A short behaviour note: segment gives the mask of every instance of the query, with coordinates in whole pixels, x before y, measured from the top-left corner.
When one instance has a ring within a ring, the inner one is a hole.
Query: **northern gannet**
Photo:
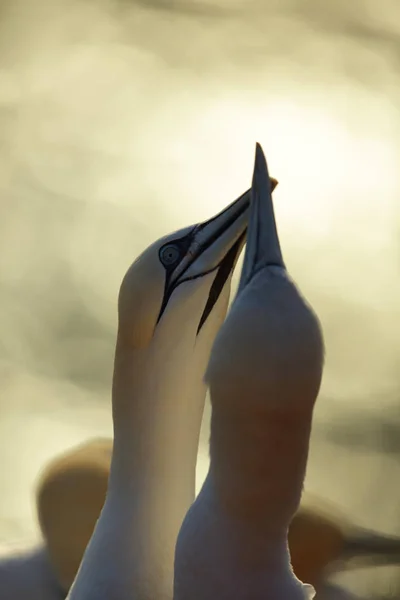
[[[247,192],[215,217],[201,224],[183,229],[152,244],[129,268],[121,285],[118,304],[119,320],[115,357],[112,398],[114,431],[113,451],[107,496],[98,522],[68,596],[68,600],[170,600],[173,592],[173,566],[176,538],[184,516],[195,495],[195,472],[201,423],[206,392],[203,376],[215,336],[225,317],[229,298],[232,272],[245,241],[250,196]]]
[[[238,293],[229,313],[214,342],[205,376],[210,392],[212,408],[210,446],[210,467],[202,489],[184,520],[177,540],[175,560],[174,600],[301,600],[314,597],[314,590],[297,579],[292,570],[287,537],[290,522],[299,506],[306,469],[313,411],[322,378],[324,347],[319,321],[290,278],[285,267],[276,228],[267,167],[261,146],[257,144],[254,170],[246,251]]]

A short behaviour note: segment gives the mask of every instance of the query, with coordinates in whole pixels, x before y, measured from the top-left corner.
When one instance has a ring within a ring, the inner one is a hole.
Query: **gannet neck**
[[[114,451],[111,472],[112,482],[119,486],[138,489],[137,485],[175,473],[177,477],[176,485],[182,480],[181,469],[187,467],[188,478],[183,485],[188,488],[188,481],[192,481],[190,496],[194,495],[195,472],[192,468],[197,456],[199,430],[203,412],[206,387],[202,380],[214,336],[213,329],[219,327],[226,313],[229,290],[219,299],[210,318],[208,329],[203,331],[196,337],[197,320],[191,314],[199,314],[208,299],[203,292],[207,276],[212,281],[213,275],[205,276],[201,286],[195,281],[187,285],[193,288],[192,298],[194,302],[180,310],[180,316],[185,326],[178,332],[171,327],[168,317],[161,323],[145,353],[141,351],[129,351],[122,340],[118,339],[115,362],[113,391]],[[180,303],[179,294],[188,290],[178,290],[173,302]],[[131,433],[134,427],[135,435]]]
[[[102,590],[95,589],[92,582],[83,600],[114,598],[120,600],[156,598],[160,600],[172,598],[172,571],[176,538],[184,516],[195,496],[195,471],[199,436],[206,392],[206,387],[202,380],[215,334],[225,315],[229,296],[229,285],[218,301],[210,318],[209,327],[196,338],[195,333],[198,323],[192,318],[193,301],[180,315],[185,326],[173,338],[167,315],[147,350],[126,348],[124,339],[118,337],[115,359],[113,392],[114,443],[107,496],[102,514],[88,548],[94,552],[93,562],[98,565]],[[197,299],[198,305],[195,314],[200,314],[206,302],[204,282],[194,281],[192,299]],[[75,599],[73,588],[69,598]],[[179,304],[179,293],[174,300]],[[80,571],[86,568],[85,560]]]
[[[202,600],[217,597],[222,600],[271,600],[311,600],[315,594],[312,586],[305,586],[295,578],[290,565],[290,557],[285,533],[274,534],[273,541],[255,526],[250,526],[246,521],[228,514],[221,505],[216,494],[212,474],[209,473],[198,496],[188,512],[178,538],[175,567],[174,600]]]
[[[213,479],[218,491],[218,496],[226,511],[257,525],[270,539],[275,536],[286,535],[290,522],[300,503],[308,456],[312,417],[311,413],[298,413],[295,419],[275,410],[252,420],[239,415],[232,419],[227,420],[223,412],[215,409],[212,416],[210,445]]]
[[[130,558],[134,579],[130,584],[144,597],[167,592],[172,598],[172,578],[167,566],[172,568],[176,539],[186,511],[195,498],[195,470],[200,430],[206,391],[202,378],[208,359],[213,339],[206,332],[193,343],[196,321],[182,318],[187,325],[175,343],[171,343],[167,318],[164,326],[159,328],[145,358],[135,361],[141,371],[140,376],[134,365],[125,362],[128,354],[117,344],[113,394],[118,394],[118,405],[114,400],[114,448],[109,487],[105,510],[124,516],[119,523],[126,541],[125,552]],[[227,296],[224,295],[211,318],[221,323],[226,310]],[[125,399],[119,387],[127,376],[132,385],[122,387],[131,390]],[[206,298],[198,294],[199,306],[204,306]],[[129,538],[125,538],[128,527],[132,529]],[[121,537],[117,543],[121,553]],[[114,532],[118,528],[114,518]],[[135,435],[131,434],[133,423]],[[135,377],[136,385],[130,380]]]
[[[237,503],[237,510],[247,510],[257,521],[264,513],[264,521],[258,521],[259,527],[266,519],[275,527],[286,529],[299,504],[307,461],[313,410],[320,384],[322,371],[322,344],[319,324],[310,308],[288,277],[279,274],[259,272],[233,306],[226,325],[224,344],[233,350],[227,353],[217,338],[208,370],[211,398],[217,398],[213,405],[210,447],[214,476],[225,502]],[[222,379],[222,372],[226,372],[232,360],[230,379]],[[234,369],[233,361],[242,366]],[[236,327],[229,327],[230,318]]]
[[[147,352],[129,351],[119,338],[116,351],[113,390],[114,444],[108,491],[104,507],[89,548],[94,553],[93,562],[98,565],[102,590],[95,589],[92,582],[81,598],[130,600],[132,590],[138,600],[156,597],[161,600],[172,597],[172,570],[176,538],[184,516],[195,495],[195,470],[199,435],[206,391],[202,378],[212,343],[206,336],[200,337],[194,345],[189,323],[178,342],[165,343],[168,328],[160,328]],[[224,295],[211,319],[216,318],[225,311],[228,298]],[[89,564],[84,561],[81,571]],[[70,597],[74,598],[73,588]]]
[[[176,571],[174,600],[187,600],[189,590],[197,589],[193,600],[205,600],[215,594],[220,598],[240,600],[301,600],[313,594],[312,588],[306,587],[296,578],[291,567],[287,539],[289,524],[300,502],[306,468],[314,402],[319,388],[322,365],[319,327],[308,307],[290,281],[275,274],[265,284],[257,280],[260,274],[238,299],[221,329],[214,345],[207,373],[212,405],[210,448],[210,468],[205,486],[188,512],[178,538],[175,567]],[[262,317],[267,297],[270,301],[268,320]],[[211,574],[202,581],[196,580],[199,569]],[[310,338],[309,350],[303,345],[304,334]],[[309,373],[312,365],[313,373],[305,378],[302,373]],[[274,295],[274,288],[283,293]],[[268,289],[273,280],[273,289]]]

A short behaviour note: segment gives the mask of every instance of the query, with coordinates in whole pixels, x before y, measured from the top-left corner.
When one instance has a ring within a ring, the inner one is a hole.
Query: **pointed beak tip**
[[[256,146],[255,159],[256,164],[260,165],[266,162],[265,155],[261,145],[259,142],[256,142]]]
[[[264,152],[260,143],[256,141],[256,147],[254,169],[254,176],[258,170],[258,173],[262,172],[266,172],[269,178],[270,182],[271,193],[274,191],[278,184],[278,180],[273,177],[269,176],[269,173],[267,163]]]

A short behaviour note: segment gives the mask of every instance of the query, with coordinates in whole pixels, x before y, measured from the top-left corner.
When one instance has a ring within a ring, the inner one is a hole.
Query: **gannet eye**
[[[174,265],[179,262],[181,258],[181,254],[180,250],[176,245],[172,244],[168,244],[160,250],[159,256],[162,263],[165,267],[170,267]]]

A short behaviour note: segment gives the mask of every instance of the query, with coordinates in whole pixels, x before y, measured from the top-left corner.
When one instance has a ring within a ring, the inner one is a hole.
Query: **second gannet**
[[[177,541],[175,563],[174,600],[297,600],[314,597],[313,589],[298,580],[292,570],[287,535],[290,522],[299,506],[306,469],[313,410],[322,379],[324,347],[319,321],[290,278],[285,267],[277,234],[266,162],[261,147],[257,144],[246,251],[238,293],[230,311],[214,342],[205,378],[209,386],[212,406],[210,448],[210,467],[202,489],[183,522]]]
[[[215,336],[225,317],[229,298],[232,272],[245,241],[250,196],[247,192],[218,215],[204,223],[183,229],[152,244],[130,267],[121,285],[118,304],[119,320],[115,357],[112,398],[114,431],[114,442],[107,497],[97,525],[68,596],[69,600],[163,600],[172,598],[174,552],[177,535],[183,518],[195,495],[195,469],[206,388],[202,379]]]

